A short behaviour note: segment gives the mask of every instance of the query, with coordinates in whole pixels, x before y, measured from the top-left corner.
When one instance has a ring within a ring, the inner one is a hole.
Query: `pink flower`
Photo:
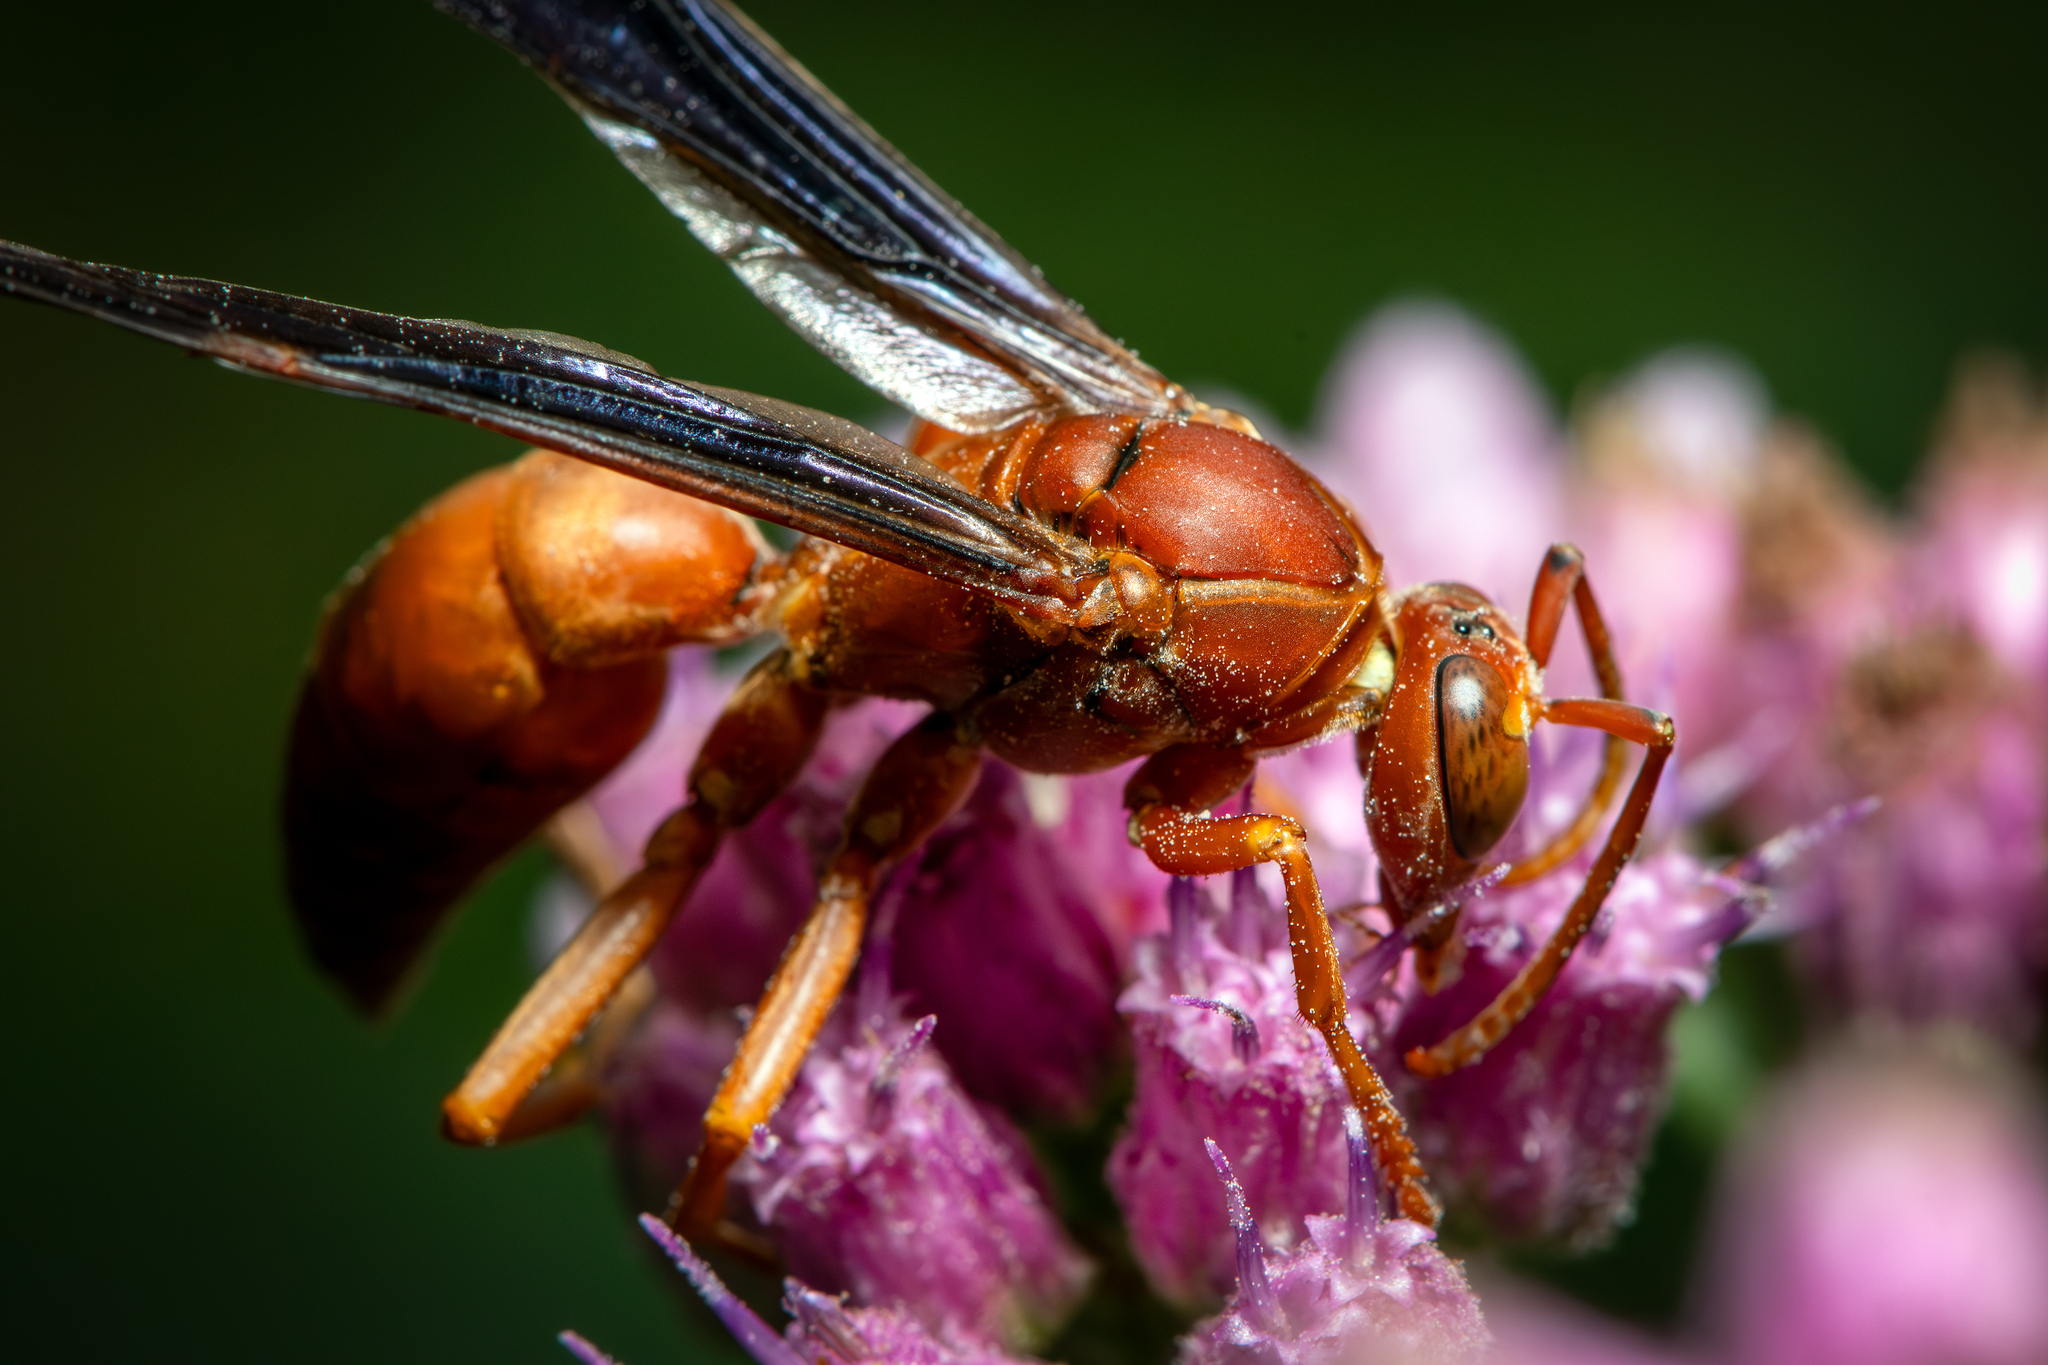
[[[1912,573],[1956,606],[1962,619],[2011,677],[2037,684],[2048,681],[2048,408],[2020,363],[1989,355],[1965,365],[1959,373],[1942,437],[1919,495],[1928,534]]]
[[[2039,1117],[1968,1053],[1895,1042],[1849,1052],[1808,1069],[1786,1086],[1737,1154],[1725,1195],[1715,1257],[1714,1303],[1731,1358],[1752,1365],[2018,1365],[2048,1357],[2048,1164]]]
[[[701,1142],[703,1118],[741,1038],[740,1020],[731,1009],[699,1011],[673,999],[657,998],[607,1069],[603,1082],[604,1118],[616,1164],[631,1199],[641,1206],[662,1207],[678,1186]]]
[[[759,1365],[997,1365],[1020,1365],[1015,1358],[991,1347],[947,1345],[934,1338],[916,1319],[893,1309],[849,1307],[842,1299],[819,1293],[793,1278],[785,1281],[783,1307],[792,1320],[780,1336],[729,1289],[687,1243],[650,1215],[641,1217],[641,1225],[679,1267],[708,1306]],[[588,1365],[613,1365],[574,1333],[564,1333],[562,1343]]]
[[[607,1069],[603,1087],[607,1127],[628,1187],[642,1202],[659,1204],[679,1182],[701,1139],[701,1120],[741,1034],[738,1011],[752,1005],[811,904],[816,874],[837,838],[843,809],[874,760],[919,709],[896,702],[868,702],[835,714],[802,777],[747,828],[730,836],[650,959],[660,994]],[[689,766],[736,678],[717,672],[707,651],[684,649],[672,652],[669,697],[653,733],[589,798],[615,851],[630,865],[647,835],[682,800]],[[558,882],[551,895],[574,907],[541,913],[558,944],[589,909],[589,895]]]
[[[813,756],[796,782],[745,828],[730,835],[651,959],[665,996],[700,1010],[751,1008],[790,939],[811,909],[818,873],[838,841],[844,809],[880,753],[922,714],[923,708],[900,702],[869,700],[832,714]],[[670,804],[652,817],[656,823],[679,803],[702,732],[662,756],[673,783]],[[700,651],[678,651],[677,672],[694,667],[708,669]],[[592,802],[609,821],[607,781]],[[695,689],[678,689],[672,695],[695,696]],[[705,731],[716,717],[715,709],[705,719]]]
[[[1640,858],[1623,872],[1596,926],[1536,1008],[1485,1059],[1448,1077],[1426,1082],[1407,1074],[1397,1060],[1409,1047],[1430,1045],[1476,1015],[1542,945],[1579,888],[1570,870],[1509,893],[1486,895],[1464,909],[1466,953],[1461,979],[1431,997],[1421,990],[1410,967],[1362,1006],[1377,1023],[1377,1058],[1397,1090],[1424,1160],[1456,1217],[1495,1238],[1588,1247],[1604,1243],[1630,1211],[1638,1176],[1666,1104],[1670,1067],[1666,1028],[1680,1004],[1705,998],[1720,947],[1750,922],[1749,892],[1716,877],[1688,855],[1668,850]]]
[[[1892,783],[1871,783],[1884,794],[1884,808],[1801,888],[1797,912],[1808,930],[1799,944],[1801,959],[1830,995],[1853,1009],[1908,1020],[1959,1020],[2021,1045],[2037,1035],[2048,955],[2048,785],[2041,729],[2007,707],[1959,699],[1929,703],[1949,711],[1946,740],[1920,760],[1926,766]],[[1914,649],[1969,647],[1950,638],[1907,646]],[[1888,655],[1864,661],[1869,669],[1886,668]]]
[[[1683,744],[1640,852],[1553,989],[1486,1059],[1450,1077],[1423,1082],[1399,1058],[1473,1018],[1548,938],[1579,888],[1592,854],[1525,888],[1474,887],[1460,911],[1461,958],[1432,996],[1388,938],[1352,744],[1323,745],[1262,763],[1251,803],[1301,817],[1347,964],[1352,1029],[1394,1088],[1457,1235],[1478,1241],[1597,1245],[1624,1220],[1669,1088],[1669,1020],[1709,990],[1719,949],[1763,914],[1835,997],[1861,1013],[1967,1021],[2016,1041],[2034,1036],[2048,953],[2048,422],[2037,394],[2012,378],[1966,384],[1910,534],[1880,514],[1820,444],[1774,416],[1760,381],[1733,360],[1697,351],[1658,356],[1586,407],[1572,464],[1543,394],[1505,342],[1450,308],[1389,310],[1358,335],[1332,382],[1316,470],[1363,513],[1398,585],[1432,577],[1470,580],[1517,614],[1548,543],[1578,538],[1636,698],[1676,712]],[[1380,1217],[1354,1115],[1321,1040],[1295,1016],[1292,964],[1269,868],[1172,886],[1127,841],[1121,772],[1054,780],[989,762],[972,797],[880,893],[861,973],[787,1100],[734,1173],[736,1216],[766,1232],[791,1269],[780,1336],[730,1297],[679,1242],[669,1249],[761,1365],[830,1361],[994,1365],[1049,1341],[1091,1282],[1014,1122],[1069,1123],[1090,1113],[1127,1056],[1136,1094],[1105,1171],[1139,1266],[1159,1295],[1185,1308],[1225,1306],[1181,1342],[1185,1365],[1474,1358],[1488,1338],[1463,1273],[1416,1224]],[[2014,1120],[1976,1088],[1836,1067],[1787,1102],[1744,1169],[1724,1238],[1732,1359],[1896,1362],[2048,1358],[2041,1315],[2013,1285],[2048,1283],[2048,1183]],[[612,1135],[635,1191],[657,1200],[681,1173],[741,1021],[804,913],[848,802],[875,759],[919,709],[870,699],[834,712],[812,764],[751,827],[732,836],[651,963],[660,993],[604,1077]],[[679,651],[657,734],[590,801],[626,860],[673,803],[727,686],[700,651]],[[1524,815],[1500,851],[1517,857],[1563,825],[1593,778],[1598,737],[1544,726]],[[1511,1307],[1498,1359],[1663,1359],[1659,1349]],[[1794,832],[1718,870],[1685,850],[1686,826],[1723,810],[1732,829]],[[1547,678],[1553,696],[1592,689],[1574,626]],[[1760,885],[1818,844],[1804,882],[1774,903]],[[1916,1104],[1943,1114],[1947,1146],[1905,1118]],[[1849,1305],[1869,1285],[1887,1301],[1866,1323]]]
[[[1123,974],[1113,932],[1128,922],[1128,911],[1092,885],[1085,866],[1062,848],[1061,833],[1038,823],[1020,773],[992,759],[965,808],[938,830],[892,890],[885,906],[895,979],[910,1012],[944,1019],[939,1048],[969,1093],[1020,1114],[1074,1119],[1091,1107],[1106,1067],[1124,1051],[1114,1004]],[[1109,829],[1121,838],[1120,818]]]
[[[910,1027],[894,1021],[872,987],[880,974],[865,968],[869,986],[849,1043],[813,1052],[794,1091],[733,1172],[761,1226],[769,1231],[793,1274],[814,1285],[850,1292],[855,1304],[906,1313],[941,1341],[960,1348],[995,1342],[1016,1349],[1044,1341],[1062,1324],[1088,1286],[1092,1268],[1071,1243],[1048,1203],[1022,1138],[999,1112],[968,1099],[930,1044],[937,1021],[929,1015]]]
[[[1146,918],[1164,881],[1124,839],[1118,776],[1098,776],[1049,787],[1058,809],[1033,809],[1027,783],[1037,786],[1043,808],[1048,786],[991,759],[968,807],[941,829],[882,899],[879,918],[897,922],[896,982],[914,1009],[950,1020],[937,1044],[972,1093],[1036,1115],[1071,1116],[1091,1103],[1105,1068],[1121,1052],[1121,1031],[1112,1008],[1131,934]],[[869,700],[836,712],[804,774],[751,825],[731,836],[651,959],[661,995],[606,1077],[607,1117],[631,1189],[651,1202],[679,1179],[699,1141],[702,1116],[739,1036],[735,1012],[752,1004],[811,903],[817,872],[837,840],[844,808],[880,751],[919,714],[909,704]],[[689,766],[732,683],[702,650],[674,652],[669,700],[653,734],[589,799],[623,861],[681,799]],[[550,956],[590,907],[589,896],[560,878],[544,892],[538,915],[541,957]]]
[[[1353,1365],[1357,1362],[1422,1362],[1445,1365],[1479,1360],[1489,1340],[1484,1318],[1460,1267],[1434,1246],[1434,1231],[1404,1219],[1382,1219],[1377,1211],[1371,1163],[1356,1110],[1348,1110],[1348,1160],[1343,1211],[1308,1216],[1309,1237],[1290,1251],[1274,1251],[1265,1241],[1227,1158],[1213,1141],[1205,1149],[1226,1190],[1236,1263],[1236,1289],[1226,1310],[1197,1325],[1181,1345],[1181,1365]]]
[[[1133,1030],[1138,1072],[1129,1125],[1112,1150],[1106,1177],[1124,1213],[1134,1254],[1158,1293],[1183,1305],[1216,1301],[1235,1277],[1234,1234],[1203,1144],[1215,1140],[1240,1171],[1240,1190],[1267,1238],[1284,1250],[1307,1238],[1306,1215],[1340,1207],[1345,1169],[1343,1124],[1349,1101],[1321,1040],[1298,1018],[1284,924],[1248,873],[1230,879],[1231,906],[1221,910],[1193,880],[1175,882],[1171,929],[1139,945],[1137,978],[1118,1002]]]
[[[1120,978],[1128,978],[1134,943],[1143,935],[1158,932],[1166,923],[1165,895],[1170,878],[1130,843],[1123,796],[1126,783],[1138,765],[1134,763],[1098,773],[1063,776],[1020,775],[1034,820],[1046,832],[1053,855],[1065,865],[1071,883],[1084,892],[1116,953]]]
[[[1696,1353],[1681,1352],[1579,1306],[1559,1300],[1552,1295],[1499,1276],[1485,1282],[1488,1323],[1495,1337],[1495,1348],[1488,1359],[1498,1365],[1706,1365],[1706,1358]]]
[[[1410,303],[1384,309],[1355,334],[1326,383],[1320,432],[1310,460],[1318,475],[1353,505],[1387,564],[1388,581],[1399,586],[1444,579],[1467,582],[1510,603],[1525,598],[1541,558],[1563,521],[1563,448],[1546,400],[1515,351],[1495,333],[1452,306]]]
[[[1740,622],[1745,500],[1757,484],[1771,414],[1760,381],[1739,363],[1715,353],[1679,351],[1655,357],[1592,404],[1580,426],[1572,528],[1586,552],[1588,573],[1616,641],[1625,676],[1638,688],[1653,682],[1664,694],[1655,699],[1679,720],[1679,774],[1687,773],[1687,763],[1749,733],[1752,744],[1772,737],[1757,722],[1752,681],[1741,674],[1736,636]],[[1577,640],[1561,645],[1574,688],[1591,685]],[[1734,794],[1721,789],[1697,799],[1707,802]],[[1790,724],[1767,713],[1763,726]]]
[[[1384,954],[1368,965],[1363,941],[1340,923],[1340,944],[1352,958],[1353,1028],[1395,1090],[1432,1177],[1465,1230],[1496,1238],[1598,1244],[1629,1210],[1636,1179],[1664,1107],[1670,1069],[1665,1030],[1680,1004],[1705,997],[1719,948],[1747,926],[1762,903],[1758,890],[1717,875],[1696,859],[1669,849],[1641,853],[1620,877],[1597,924],[1542,1002],[1484,1061],[1444,1079],[1422,1082],[1399,1061],[1409,1046],[1432,1044],[1477,1014],[1549,936],[1582,883],[1587,856],[1524,888],[1479,894],[1460,911],[1466,951],[1461,977],[1431,997],[1405,963],[1386,976]],[[1347,745],[1331,745],[1272,763],[1263,780],[1305,819],[1330,904],[1377,898],[1374,864],[1354,821],[1364,790]],[[1598,745],[1581,732],[1549,732],[1539,748],[1525,812],[1507,850],[1536,847],[1570,816],[1589,781]],[[1134,1019],[1141,1061],[1133,1129],[1165,1134],[1172,1125],[1148,1109],[1148,1097],[1174,1090],[1177,1104],[1209,1121],[1198,1099],[1208,1074],[1198,1054],[1182,1045],[1157,1066],[1173,1087],[1146,1088],[1148,1024]],[[1336,1083],[1320,1050],[1288,1074],[1302,1096],[1329,1094]],[[1321,1162],[1294,1158],[1297,1170],[1334,1170],[1333,1139],[1323,1134]],[[1278,1001],[1291,994],[1291,968],[1280,958],[1270,965],[1280,982],[1267,988]],[[1255,1179],[1247,1177],[1254,1213],[1272,1231]],[[1124,996],[1127,1011],[1144,999],[1146,960],[1141,958],[1141,983]],[[1212,976],[1229,974],[1206,939],[1200,938]],[[1217,1120],[1216,1135],[1230,1153],[1232,1128]],[[1190,1164],[1185,1137],[1176,1142],[1181,1165]],[[1203,1253],[1214,1281],[1214,1249]],[[1373,929],[1389,927],[1374,911]]]
[[[1579,887],[1569,871],[1514,892],[1483,895],[1466,905],[1464,975],[1434,997],[1424,992],[1406,963],[1390,975],[1359,932],[1340,923],[1339,943],[1352,963],[1353,1028],[1391,1084],[1455,1223],[1485,1237],[1591,1245],[1605,1240],[1625,1215],[1666,1098],[1669,1072],[1666,1027],[1679,1004],[1704,997],[1720,946],[1750,922],[1758,892],[1714,875],[1686,855],[1666,851],[1625,870],[1600,921],[1541,1004],[1482,1062],[1448,1078],[1423,1082],[1398,1060],[1409,1046],[1434,1043],[1477,1013],[1540,946]],[[1125,1213],[1134,1252],[1156,1288],[1170,1299],[1194,1304],[1227,1288],[1235,1259],[1228,1240],[1211,1230],[1219,1202],[1202,1166],[1203,1143],[1212,1138],[1238,1168],[1248,1209],[1269,1243],[1286,1252],[1309,1239],[1308,1213],[1334,1207],[1343,1190],[1345,1093],[1322,1044],[1294,1013],[1292,968],[1278,914],[1250,876],[1239,876],[1225,908],[1191,882],[1178,885],[1172,929],[1140,947],[1138,979],[1119,1001],[1133,1028],[1139,1070],[1129,1125],[1110,1158],[1109,1181]]]
[[[1819,804],[1869,792],[1883,796],[1885,808],[1866,829],[1854,833],[1793,901],[1786,928],[1808,928],[1800,956],[1833,998],[1852,1009],[1911,1020],[1958,1019],[2020,1044],[2037,1035],[2048,956],[2048,702],[2037,655],[2048,624],[2048,423],[2022,375],[1996,365],[1963,372],[1944,441],[1920,494],[1918,525],[1879,601],[1882,612],[1847,649],[1832,651],[1821,692],[1825,706],[1748,802],[1752,820],[1797,816]]]

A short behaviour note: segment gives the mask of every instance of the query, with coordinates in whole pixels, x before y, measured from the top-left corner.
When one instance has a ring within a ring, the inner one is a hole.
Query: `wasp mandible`
[[[799,773],[835,700],[877,694],[929,703],[930,715],[887,749],[852,802],[808,916],[767,985],[713,1103],[671,1220],[698,1235],[720,1225],[727,1171],[782,1098],[850,974],[878,882],[966,799],[985,753],[1035,773],[1082,773],[1142,759],[1126,788],[1130,838],[1164,871],[1196,877],[1275,863],[1283,877],[1300,1012],[1328,1043],[1402,1215],[1433,1224],[1438,1208],[1388,1090],[1348,1030],[1339,959],[1300,825],[1279,815],[1212,813],[1247,784],[1260,757],[1352,733],[1367,784],[1365,810],[1396,950],[1412,943],[1427,982],[1455,943],[1459,896],[1479,881],[1525,881],[1556,869],[1591,840],[1623,779],[1629,742],[1647,753],[1584,886],[1548,945],[1481,1015],[1405,1065],[1438,1076],[1478,1059],[1530,1010],[1587,931],[1638,838],[1675,733],[1668,717],[1630,704],[1578,551],[1559,544],[1539,567],[1523,632],[1479,592],[1449,583],[1392,591],[1354,514],[1240,416],[1207,406],[1139,360],[906,161],[742,16],[712,0],[437,0],[548,78],[598,138],[800,335],[918,421],[906,449],[837,417],[750,394],[664,379],[633,358],[551,333],[397,317],[203,280],[138,273],[0,245],[5,291],[87,313],[257,373],[461,418],[543,448],[443,493],[352,571],[328,605],[294,716],[283,804],[290,894],[313,957],[368,1009],[383,1004],[471,883],[617,765],[653,725],[671,647],[780,636],[729,700],[696,758],[681,805],[515,1009],[443,1108],[449,1135],[485,1145],[510,1132],[534,1087],[650,951],[729,832],[746,825]],[[1536,722],[1604,730],[1604,764],[1578,815],[1546,848],[1509,867],[1488,858],[1520,812]],[[1602,696],[1547,699],[1542,674],[1570,609],[1580,620]],[[803,534],[787,553],[771,549],[749,517]]]

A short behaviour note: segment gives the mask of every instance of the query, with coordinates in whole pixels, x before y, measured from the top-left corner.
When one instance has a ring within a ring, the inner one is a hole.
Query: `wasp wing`
[[[1179,390],[1095,325],[1032,266],[911,165],[744,17],[712,0],[436,0],[438,5],[506,46],[550,79],[626,166],[760,297],[806,339],[874,390],[928,420],[961,432],[998,430],[1032,411],[1125,411],[1164,415],[1182,405]]]
[[[827,414],[751,394],[665,379],[633,358],[553,333],[489,328],[465,321],[405,318],[218,282],[88,264],[0,241],[0,291],[82,312],[214,358],[230,367],[459,418],[1007,600],[1033,615],[1071,616],[1074,579],[1092,559],[1086,547],[982,500],[940,470],[863,427]]]

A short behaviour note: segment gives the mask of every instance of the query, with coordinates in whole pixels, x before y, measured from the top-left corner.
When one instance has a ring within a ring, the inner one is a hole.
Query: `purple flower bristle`
[[[1260,1052],[1260,1039],[1256,1021],[1241,1008],[1223,1000],[1180,994],[1168,997],[1173,1003],[1207,1010],[1224,1015],[1231,1024],[1233,1048],[1240,1061],[1249,1064],[1257,1059]]]
[[[893,1096],[903,1069],[908,1060],[931,1040],[937,1024],[937,1016],[928,1014],[916,1021],[905,1035],[891,1046],[869,1084],[870,1097],[878,1101],[884,1101]]]
[[[642,1214],[638,1221],[643,1229],[675,1263],[714,1314],[759,1365],[809,1365],[797,1351],[730,1290],[679,1234],[653,1214]]]
[[[1882,797],[1871,795],[1837,805],[1816,819],[1790,828],[1760,843],[1722,870],[1724,874],[1742,882],[1761,885],[1787,870],[1812,850],[1847,829],[1873,817],[1883,805]]]
[[[621,1365],[615,1359],[573,1330],[565,1330],[557,1334],[557,1342],[583,1365]]]
[[[1362,1116],[1355,1106],[1347,1107],[1345,1118],[1347,1173],[1345,1217],[1348,1253],[1355,1265],[1363,1254],[1381,1217],[1381,1204],[1376,1171]]]
[[[1235,1234],[1238,1312],[1247,1314],[1257,1326],[1267,1329],[1285,1329],[1267,1278],[1265,1264],[1266,1247],[1257,1225],[1251,1215],[1241,1186],[1233,1174],[1229,1161],[1213,1139],[1204,1139],[1205,1150],[1225,1188],[1230,1221]]]

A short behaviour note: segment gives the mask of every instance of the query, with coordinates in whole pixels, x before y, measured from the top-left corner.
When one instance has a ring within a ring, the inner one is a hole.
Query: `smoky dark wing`
[[[1014,602],[1034,614],[1068,615],[1074,577],[1089,561],[1085,548],[980,499],[941,471],[864,428],[827,414],[751,394],[666,380],[633,358],[552,333],[489,328],[465,321],[406,318],[217,282],[79,262],[0,241],[0,291],[82,312],[252,372],[466,420]]]
[[[818,347],[873,388],[928,419],[959,430],[994,430],[1033,410],[1168,412],[1180,400],[1170,384],[1094,324],[1039,272],[920,173],[740,14],[705,0],[439,0],[437,4],[505,45],[554,82],[604,142],[764,300]]]

